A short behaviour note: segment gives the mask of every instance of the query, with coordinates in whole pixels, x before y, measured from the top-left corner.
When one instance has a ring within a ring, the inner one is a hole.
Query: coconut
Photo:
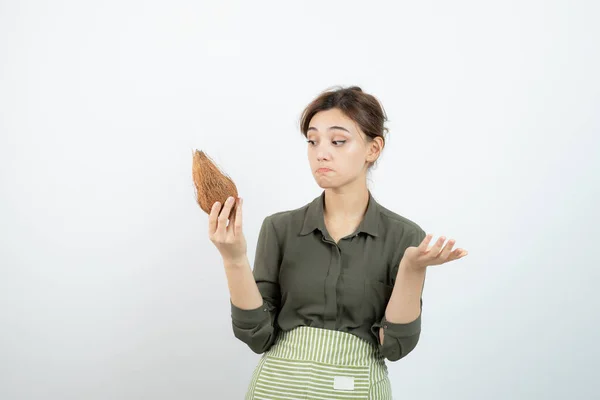
[[[232,196],[236,201],[238,197],[238,192],[233,180],[218,167],[203,151],[195,150],[193,154],[193,159],[192,174],[195,187],[196,196],[196,200],[202,210],[209,214],[214,203],[218,201],[223,206],[228,197]],[[228,217],[228,219],[235,215],[237,206],[237,202],[235,202]]]

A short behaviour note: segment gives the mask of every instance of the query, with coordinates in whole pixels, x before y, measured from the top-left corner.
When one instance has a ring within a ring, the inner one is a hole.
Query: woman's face
[[[310,122],[307,134],[308,148],[307,152],[311,171],[317,183],[322,188],[339,187],[362,177],[366,177],[368,162],[376,161],[379,145],[379,138],[371,142],[367,142],[367,137],[353,120],[349,118],[339,109],[334,108],[325,111],[321,111],[314,115]],[[321,168],[329,168],[325,171],[319,170]]]

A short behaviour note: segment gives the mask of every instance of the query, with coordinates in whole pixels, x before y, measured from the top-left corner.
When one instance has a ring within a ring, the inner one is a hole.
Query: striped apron
[[[281,331],[272,347],[263,354],[253,374],[245,399],[250,400],[265,400],[284,399],[288,400],[307,399],[391,400],[391,387],[384,358],[375,346],[350,333],[311,327],[302,326],[289,331]]]

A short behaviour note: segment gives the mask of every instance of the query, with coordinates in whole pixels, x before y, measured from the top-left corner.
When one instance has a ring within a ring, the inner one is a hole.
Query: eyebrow
[[[332,130],[337,129],[342,130],[348,132],[349,134],[352,133],[345,128],[340,126],[332,126],[327,129]],[[307,131],[307,132],[313,130],[317,131],[317,128],[313,127],[309,127]]]

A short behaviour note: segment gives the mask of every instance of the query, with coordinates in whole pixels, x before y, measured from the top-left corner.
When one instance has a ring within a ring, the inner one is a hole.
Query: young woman
[[[209,236],[223,258],[230,293],[233,333],[256,353],[263,354],[251,379],[245,399],[392,399],[385,360],[397,361],[415,349],[421,330],[422,294],[427,266],[438,265],[464,257],[468,252],[459,248],[452,250],[455,241],[442,236],[429,248],[432,235],[426,235],[418,224],[389,210],[378,203],[367,186],[367,174],[383,150],[386,117],[378,99],[356,87],[325,91],[309,104],[302,114],[300,128],[308,143],[308,160],[314,179],[323,190],[320,196],[300,208],[271,214],[263,220],[255,255],[254,268],[250,268],[242,225],[242,198],[235,199],[239,207],[227,226],[227,221],[234,199],[230,198],[222,207],[218,202],[213,205],[209,218]]]

